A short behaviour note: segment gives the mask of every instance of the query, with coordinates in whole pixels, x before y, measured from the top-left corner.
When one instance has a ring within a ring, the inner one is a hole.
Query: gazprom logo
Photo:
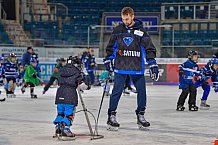
[[[128,46],[130,46],[130,45],[133,41],[134,39],[130,37],[124,37],[123,39],[124,43]]]

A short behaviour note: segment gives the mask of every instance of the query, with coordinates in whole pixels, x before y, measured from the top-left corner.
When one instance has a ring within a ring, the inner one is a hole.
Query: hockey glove
[[[113,72],[113,69],[112,60],[106,58],[104,59],[103,60],[103,61],[107,71],[112,72]]]
[[[147,62],[149,66],[149,68],[150,78],[155,81],[158,81],[159,77],[159,73],[158,66],[155,59],[151,59],[153,60],[150,60]]]
[[[34,72],[32,75],[33,78],[37,78],[37,76]]]
[[[212,86],[214,89],[215,93],[218,93],[218,82],[213,82],[213,86]]]

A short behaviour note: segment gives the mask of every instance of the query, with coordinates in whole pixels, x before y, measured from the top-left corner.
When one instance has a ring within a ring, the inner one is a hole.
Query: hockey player
[[[23,54],[22,59],[21,65],[25,68],[30,65],[30,60],[32,56],[33,52],[33,48],[31,47],[27,47],[27,52]]]
[[[3,63],[2,72],[3,79],[4,77],[6,80],[5,88],[7,97],[16,97],[16,95],[14,93],[16,85],[16,81],[18,74],[18,70],[16,58],[16,54],[14,53],[10,53],[8,59]]]
[[[203,95],[201,99],[200,109],[204,109],[207,110],[211,107],[206,102],[210,92],[210,86],[208,82],[208,79],[211,78],[213,83],[214,89],[215,87],[215,92],[218,91],[216,86],[217,79],[218,75],[218,59],[215,54],[206,65],[207,66],[204,66],[201,70],[202,75],[203,75],[201,80],[197,80],[195,84],[197,88],[201,86],[203,90],[204,90]]]
[[[3,59],[4,58],[0,57],[0,86],[4,85],[3,84],[3,78],[2,73],[2,69],[3,65],[2,67]]]
[[[55,133],[56,135],[61,137],[62,140],[74,139],[75,135],[75,134],[71,132],[70,127],[72,124],[74,117],[75,109],[78,103],[78,99],[77,90],[76,92],[77,87],[80,89],[90,89],[90,86],[86,85],[81,70],[81,62],[79,58],[70,56],[67,60],[67,64],[61,69],[60,74],[58,78],[58,81],[59,87],[56,94],[56,98],[55,103],[57,106],[57,116],[53,123],[56,125],[55,129],[56,129]]]
[[[184,106],[185,101],[189,93],[189,100],[188,102],[190,111],[198,111],[198,107],[196,105],[196,98],[197,92],[194,79],[196,78],[201,79],[200,77],[201,75],[200,70],[197,64],[199,56],[197,51],[190,50],[188,54],[188,60],[179,66],[179,88],[182,89],[182,92],[180,96],[179,97],[177,104],[177,111],[184,111],[185,107]]]
[[[92,86],[94,84],[95,78],[94,72],[96,65],[94,53],[94,50],[91,50],[89,61],[87,69],[88,74],[89,74],[90,79]]]
[[[41,70],[39,65],[39,61],[38,54],[33,51],[31,59],[32,58],[33,58],[37,60],[37,64],[35,68],[37,73],[37,75],[40,79],[41,74]]]
[[[40,80],[37,76],[36,68],[37,64],[37,60],[35,58],[31,58],[30,63],[30,65],[26,68],[24,76],[24,80],[25,82],[22,88],[21,89],[22,93],[26,92],[25,91],[25,88],[29,86],[30,86],[30,94],[31,98],[37,98],[37,96],[38,95],[34,94],[34,87],[40,84]]]
[[[60,58],[56,60],[59,60],[57,61],[57,65],[55,66],[54,71],[51,77],[50,78],[49,82],[47,83],[43,90],[43,94],[45,94],[45,93],[50,87],[54,82],[56,80],[57,80],[61,69],[62,69],[65,64],[66,60],[64,58]]]
[[[121,15],[123,23],[114,28],[112,35],[108,44],[106,50],[107,55],[105,59],[105,63],[107,70],[110,70],[111,63],[110,61],[114,59],[114,85],[110,99],[108,113],[108,120],[107,122],[109,130],[117,130],[120,125],[116,120],[116,112],[119,100],[123,91],[125,82],[127,75],[131,75],[130,76],[135,86],[138,93],[137,96],[137,104],[138,106],[135,112],[137,117],[137,123],[140,127],[138,128],[151,126],[149,122],[145,120],[144,115],[146,107],[146,100],[145,79],[144,74],[145,64],[144,60],[145,56],[150,69],[150,75],[153,80],[157,81],[159,77],[159,73],[155,58],[156,56],[156,49],[151,40],[151,39],[146,31],[143,27],[143,23],[140,20],[134,19],[134,12],[132,8],[128,7],[124,7],[122,10]]]
[[[23,78],[24,78],[25,71],[23,66],[22,65],[18,65],[19,70],[18,71],[18,75],[17,84],[18,86],[22,86],[24,82]]]

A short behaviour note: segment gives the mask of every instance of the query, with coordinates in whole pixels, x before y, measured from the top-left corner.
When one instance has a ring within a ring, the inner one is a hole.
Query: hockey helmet
[[[16,57],[16,54],[15,53],[11,53],[10,52],[9,57]]]
[[[218,57],[217,59],[216,55],[213,55],[211,59],[210,60],[211,64],[218,64]]]

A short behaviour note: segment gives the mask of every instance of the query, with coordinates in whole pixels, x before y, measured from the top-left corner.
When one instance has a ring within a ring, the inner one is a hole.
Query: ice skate
[[[128,89],[124,89],[123,94],[124,95],[130,95],[130,93]]]
[[[37,95],[35,94],[31,94],[31,98],[33,99],[37,99]]]
[[[45,94],[46,92],[46,90],[43,90],[42,94]]]
[[[22,87],[21,90],[22,94],[26,93],[25,92],[25,87]]]
[[[186,108],[182,105],[178,105],[176,110],[179,111],[184,111],[185,109]]]
[[[64,125],[64,122],[61,126],[61,133],[59,137],[58,135],[58,139],[61,140],[66,141],[75,140],[75,134],[71,132],[70,127]]]
[[[7,98],[16,98],[16,95],[14,94],[7,94]]]
[[[142,111],[138,113],[137,116],[137,120],[138,128],[141,129],[145,129],[145,128],[150,126],[150,123],[149,122],[145,120],[144,115],[144,111]]]
[[[107,91],[105,91],[105,96],[110,96],[111,94]]]
[[[55,129],[55,133],[53,137],[54,138],[59,137],[61,133],[61,125],[60,124],[56,124]]]
[[[210,104],[209,106],[206,102],[206,100],[201,100],[200,109],[203,110],[209,110],[210,108]]]
[[[116,112],[113,111],[113,113],[112,111],[110,116],[108,116],[107,126],[107,130],[114,131],[118,131],[118,129],[120,126],[120,125],[116,120]]]
[[[133,88],[132,88],[128,90],[132,91],[130,92],[137,93],[137,91]]]
[[[193,104],[194,105],[190,105],[189,107],[189,111],[198,111],[198,107],[197,106]]]

